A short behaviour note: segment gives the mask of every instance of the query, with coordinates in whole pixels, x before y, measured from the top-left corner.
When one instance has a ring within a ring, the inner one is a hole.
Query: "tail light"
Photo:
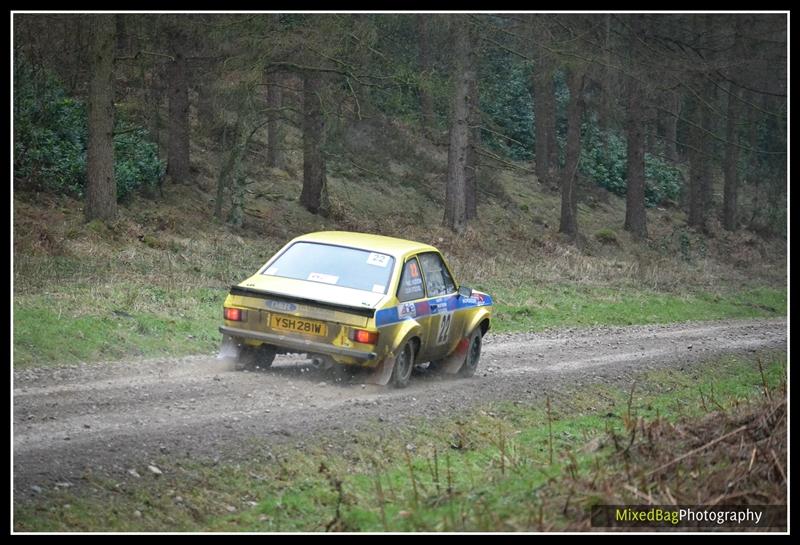
[[[366,344],[376,344],[378,340],[378,332],[359,329],[351,329],[349,335],[349,339],[356,342]]]
[[[247,311],[240,309],[236,308],[224,307],[224,319],[232,321],[246,321],[247,317]]]

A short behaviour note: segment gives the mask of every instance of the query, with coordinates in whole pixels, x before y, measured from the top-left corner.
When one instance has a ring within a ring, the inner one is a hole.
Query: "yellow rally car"
[[[430,245],[384,236],[346,232],[318,232],[296,238],[287,244],[255,274],[232,288],[224,303],[223,353],[234,351],[240,367],[269,367],[277,353],[306,353],[318,364],[358,365],[374,369],[369,382],[403,387],[408,384],[414,366],[426,362],[449,373],[472,377],[480,357],[482,338],[490,326],[492,300],[490,296],[457,284],[440,252]]]

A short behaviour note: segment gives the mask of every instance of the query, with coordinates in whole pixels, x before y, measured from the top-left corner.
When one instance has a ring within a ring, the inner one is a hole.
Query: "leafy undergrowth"
[[[319,438],[302,450],[261,445],[261,455],[240,464],[217,464],[198,461],[163,461],[164,476],[149,475],[133,482],[117,483],[92,479],[77,491],[57,489],[15,506],[16,530],[112,530],[125,531],[182,530],[242,531],[537,531],[590,530],[590,508],[597,504],[786,504],[787,437],[785,353],[759,353],[748,358],[730,357],[679,369],[655,371],[633,377],[627,384],[598,384],[525,401],[499,403],[453,418],[414,421],[407,428],[386,430],[376,421],[373,430],[342,440]]]

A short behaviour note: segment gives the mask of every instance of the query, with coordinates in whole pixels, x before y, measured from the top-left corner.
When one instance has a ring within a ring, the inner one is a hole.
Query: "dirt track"
[[[406,390],[395,390],[363,384],[363,376],[313,370],[299,357],[278,357],[272,369],[255,373],[233,372],[225,361],[208,356],[138,362],[27,369],[14,372],[14,489],[19,496],[33,495],[33,489],[78,485],[86,473],[122,480],[130,478],[129,469],[144,473],[153,462],[169,471],[163,460],[186,458],[235,459],[255,443],[300,444],[315,434],[344,436],[363,425],[380,426],[388,432],[412,418],[456,414],[465,408],[500,399],[530,399],[546,391],[558,396],[559,388],[597,382],[618,382],[641,370],[699,362],[718,354],[787,348],[787,322],[783,319],[569,330],[538,334],[487,335],[479,370],[472,379],[455,379],[422,372]]]

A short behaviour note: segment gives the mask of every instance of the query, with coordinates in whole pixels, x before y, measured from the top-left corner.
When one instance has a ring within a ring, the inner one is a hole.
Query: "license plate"
[[[287,316],[277,315],[272,315],[270,321],[270,327],[277,330],[321,336],[327,336],[327,328],[326,324],[320,322]]]

